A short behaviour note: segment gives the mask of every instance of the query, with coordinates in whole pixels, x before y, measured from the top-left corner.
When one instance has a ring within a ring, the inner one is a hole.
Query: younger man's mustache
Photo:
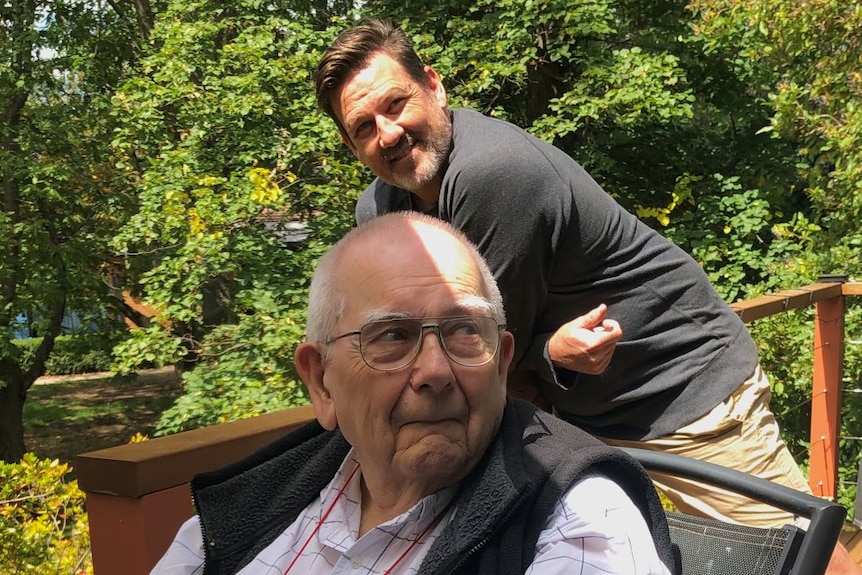
[[[382,159],[387,162],[394,158],[400,157],[404,153],[405,149],[412,147],[415,143],[415,139],[409,133],[405,132],[405,133],[395,146],[384,150],[381,155]]]

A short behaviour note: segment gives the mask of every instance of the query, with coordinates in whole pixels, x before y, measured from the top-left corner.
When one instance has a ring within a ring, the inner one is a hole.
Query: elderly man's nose
[[[430,386],[436,389],[442,389],[451,384],[453,377],[452,368],[448,357],[441,343],[437,330],[425,330],[419,352],[413,364],[415,374],[411,381],[415,387]]]

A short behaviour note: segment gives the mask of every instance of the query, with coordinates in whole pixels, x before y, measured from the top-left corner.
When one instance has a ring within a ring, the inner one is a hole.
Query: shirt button
[[[351,561],[351,565],[353,569],[358,569],[362,567],[362,562],[360,558],[353,558]]]

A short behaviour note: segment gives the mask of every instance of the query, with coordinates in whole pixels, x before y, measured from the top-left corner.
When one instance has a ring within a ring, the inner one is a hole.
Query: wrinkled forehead
[[[423,223],[409,222],[413,225],[402,225],[371,234],[352,244],[343,257],[345,272],[342,276],[342,287],[347,301],[357,305],[378,308],[383,304],[439,313],[448,312],[445,308],[449,305],[455,313],[460,306],[472,309],[487,302],[481,274],[471,252],[457,239],[444,230]]]
[[[339,85],[332,92],[330,99],[334,112],[341,121],[345,121],[353,109],[367,104],[369,99],[380,97],[389,92],[396,91],[408,91],[412,88],[427,89],[414,79],[400,63],[385,52],[377,52],[366,59],[361,66],[350,72]]]

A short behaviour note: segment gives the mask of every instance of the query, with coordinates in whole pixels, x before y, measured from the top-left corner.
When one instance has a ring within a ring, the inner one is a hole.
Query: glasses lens
[[[370,367],[381,370],[393,370],[403,366],[410,362],[415,354],[422,330],[421,322],[411,319],[396,319],[369,323],[362,327],[360,333],[360,352],[363,358]]]
[[[499,331],[496,321],[491,318],[479,316],[466,316],[440,320],[439,329],[447,354],[453,361],[466,366],[476,366],[489,362],[496,352],[499,338]]]
[[[438,323],[424,323],[416,319],[396,319],[367,323],[360,331],[360,351],[364,360],[370,367],[380,370],[394,370],[405,366],[414,360],[420,351],[422,336],[425,328],[437,328],[445,352],[452,361],[465,366],[478,366],[489,362],[495,354],[499,341],[499,327],[493,318],[478,316],[464,316],[441,319]]]

